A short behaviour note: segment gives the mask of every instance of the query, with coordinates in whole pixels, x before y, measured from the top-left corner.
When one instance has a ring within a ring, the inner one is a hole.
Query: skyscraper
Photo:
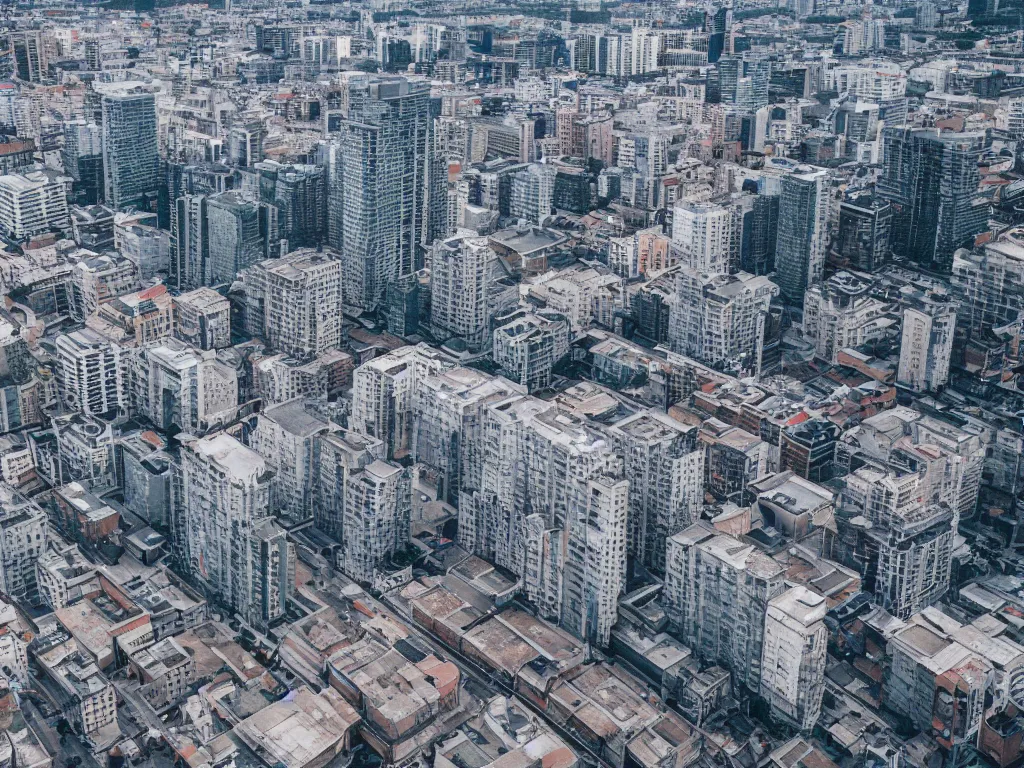
[[[887,128],[883,130],[884,159],[883,172],[878,184],[879,195],[893,204],[893,253],[905,257],[923,267],[947,273],[951,271],[954,251],[970,243],[974,235],[985,230],[989,206],[979,194],[980,175],[977,163],[988,145],[987,133],[981,131],[958,133],[929,129]]]
[[[64,124],[64,144],[61,151],[63,171],[74,179],[72,201],[87,205],[91,205],[104,201],[104,172],[102,138],[102,131],[99,125],[80,119],[76,121]]]
[[[159,160],[157,148],[157,123],[154,94],[146,92],[104,94],[102,101],[102,120],[105,186],[105,199],[110,206],[118,210],[132,205],[143,209],[156,202],[159,185]]]
[[[784,300],[794,306],[801,306],[807,286],[822,279],[825,265],[829,203],[828,190],[828,174],[826,170],[803,166],[783,178],[779,209],[778,231],[775,261],[777,282]]]
[[[353,76],[347,83],[348,114],[340,124],[338,170],[332,177],[330,209],[342,222],[332,221],[333,233],[342,253],[346,305],[371,312],[383,303],[387,284],[416,270],[427,221],[430,114],[429,84],[398,77]]]

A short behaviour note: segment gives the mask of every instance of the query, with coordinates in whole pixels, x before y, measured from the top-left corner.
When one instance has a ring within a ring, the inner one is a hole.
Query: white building
[[[840,351],[846,348],[855,347],[880,337],[897,322],[887,303],[869,295],[870,283],[848,272],[841,271],[821,283],[816,283],[808,287],[804,296],[803,329],[804,338],[814,345],[816,357],[834,364]]]
[[[478,350],[489,342],[489,321],[492,314],[491,289],[494,281],[490,278],[492,266],[497,260],[497,256],[484,237],[456,237],[436,243],[432,251],[430,277],[431,305],[431,324],[435,336],[442,339],[454,337],[465,341],[471,350]]]
[[[58,381],[61,399],[67,408],[91,415],[115,413],[126,406],[125,363],[121,348],[90,328],[86,327],[68,334],[60,334],[54,341],[58,366]]]
[[[348,479],[344,504],[344,535],[341,559],[342,570],[351,578],[362,583],[373,583],[374,576],[391,554],[404,547],[408,541],[411,509],[411,482],[407,471],[393,463],[376,460]]]
[[[38,598],[36,563],[46,550],[48,539],[47,515],[36,503],[5,483],[0,483],[0,555],[0,591],[14,601],[21,603],[34,603]]]
[[[773,714],[804,732],[809,732],[815,725],[820,714],[824,691],[828,633],[823,620],[828,608],[825,598],[802,586],[796,586],[769,601],[765,623],[760,694],[769,704]]]
[[[68,231],[70,227],[69,210],[67,204],[67,183],[71,180],[60,176],[53,171],[41,171],[0,176],[0,230],[6,236],[19,241],[30,239],[35,236],[55,231]]]
[[[543,309],[535,311],[519,308],[499,318],[499,325],[494,329],[492,352],[493,359],[502,369],[503,374],[513,381],[525,386],[532,392],[550,385],[553,366],[568,353],[571,340],[569,322],[565,316],[555,311]]]
[[[948,383],[956,322],[956,306],[946,294],[926,293],[915,292],[906,295],[908,300],[904,313],[897,383],[918,392],[937,391]]]
[[[349,427],[358,433],[380,439],[388,446],[389,458],[401,457],[407,454],[411,447],[414,393],[424,379],[454,365],[454,360],[444,353],[425,344],[404,347],[367,362],[355,369],[353,374],[352,411],[349,421]]]
[[[545,218],[551,214],[554,197],[555,180],[557,175],[556,169],[549,165],[532,164],[514,176],[512,185],[511,202],[511,216],[522,219],[534,224],[541,224]]]
[[[731,258],[735,229],[732,211],[725,207],[710,203],[684,202],[677,203],[673,211],[672,228],[672,245],[679,263],[696,271],[714,274],[728,274],[734,271],[735,266]]]

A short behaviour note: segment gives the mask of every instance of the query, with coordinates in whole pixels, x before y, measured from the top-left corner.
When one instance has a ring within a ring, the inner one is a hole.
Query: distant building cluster
[[[0,703],[1,768],[1024,768],[1024,41],[1019,4],[989,0],[870,3],[628,0],[390,0],[83,3],[6,3],[0,22]]]

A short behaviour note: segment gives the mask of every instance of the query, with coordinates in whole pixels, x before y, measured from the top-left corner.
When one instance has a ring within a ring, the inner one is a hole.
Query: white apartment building
[[[174,321],[174,334],[181,340],[199,349],[218,349],[231,346],[231,334],[230,301],[210,287],[201,287],[195,290],[173,297]]]
[[[909,298],[908,304],[904,310],[899,363],[897,373],[897,383],[918,392],[937,391],[948,383],[956,323],[956,306],[946,294],[923,294],[915,291]]]
[[[424,379],[450,367],[454,367],[455,361],[444,353],[425,344],[406,346],[367,362],[355,369],[353,375],[352,408],[349,425],[355,432],[382,440],[387,444],[391,458],[405,456],[411,449],[414,393]]]
[[[256,263],[243,274],[246,296],[246,329],[249,334],[263,338],[275,350],[303,359],[316,356],[340,346],[342,311],[342,264],[339,256],[332,251],[319,252],[311,249],[301,249],[281,258]]]
[[[51,171],[39,170],[26,173],[0,176],[0,229],[6,237],[19,241],[28,240],[35,236],[55,231],[70,231],[69,209],[67,203],[67,179]]]
[[[491,314],[491,268],[498,258],[484,237],[456,237],[438,242],[432,250],[430,277],[431,305],[431,326],[436,337],[442,339],[454,337],[465,341],[471,350],[478,350],[489,342],[489,322]]]
[[[28,604],[36,602],[38,593],[36,567],[37,562],[46,550],[48,539],[48,526],[46,514],[39,505],[5,483],[0,483],[0,561],[0,591],[15,602]]]
[[[91,415],[100,415],[117,412],[126,406],[125,369],[126,365],[121,348],[90,328],[85,328],[57,336],[54,342],[58,369],[58,386],[62,402],[69,409]]]
[[[341,569],[351,578],[362,583],[373,583],[374,575],[394,552],[404,547],[408,540],[411,508],[411,485],[408,472],[393,463],[375,460],[349,479],[344,502],[344,536],[341,557]]]
[[[736,265],[732,263],[733,242],[735,235],[733,213],[726,207],[710,203],[683,202],[677,203],[673,211],[672,228],[672,246],[679,263],[696,271],[713,274],[728,274],[734,271]]]
[[[335,431],[321,435],[318,439],[319,460],[314,468],[316,475],[313,486],[315,502],[313,514],[315,526],[339,541],[344,540],[345,503],[349,495],[349,483],[359,478],[363,469],[370,464],[385,457],[386,447],[382,441],[350,431]]]
[[[809,732],[815,725],[820,714],[825,684],[828,631],[823,621],[828,608],[825,598],[802,586],[796,586],[769,601],[765,622],[760,694],[769,704],[773,714],[803,732]]]
[[[493,333],[492,356],[506,377],[526,387],[530,393],[550,385],[553,366],[568,353],[571,339],[568,319],[561,313],[544,309],[532,311],[521,307],[500,318]]]
[[[843,349],[859,346],[880,337],[897,323],[897,319],[887,303],[868,295],[869,283],[850,273],[844,271],[836,274],[823,283],[816,283],[808,287],[804,296],[803,329],[804,338],[815,346],[815,357],[834,364]]]

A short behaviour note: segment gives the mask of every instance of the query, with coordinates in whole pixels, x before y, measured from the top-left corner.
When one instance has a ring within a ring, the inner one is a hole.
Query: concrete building
[[[155,226],[155,215],[153,219],[154,225],[133,222],[119,223],[115,215],[115,246],[134,266],[140,280],[149,281],[159,276],[166,276],[170,268],[170,238],[168,233]]]
[[[61,399],[69,409],[91,415],[101,415],[117,412],[126,406],[125,376],[126,368],[120,348],[89,327],[58,336],[54,342],[58,366],[58,381]]]
[[[156,711],[161,711],[181,700],[189,690],[196,677],[196,663],[190,654],[171,636],[133,655],[129,660],[129,676],[134,676],[142,685],[140,692],[143,699]]]
[[[319,252],[303,248],[283,258],[259,262],[248,269],[243,276],[245,288],[245,322],[248,333],[262,338],[274,349],[300,359],[309,359],[339,347],[341,342],[342,286],[342,263],[332,251]]]
[[[77,641],[65,634],[62,641],[47,647],[45,642],[35,655],[46,677],[54,682],[73,728],[92,744],[105,747],[121,733],[116,726],[117,718],[116,691],[91,658],[80,650]]]
[[[431,254],[430,284],[431,306],[430,320],[434,336],[439,339],[456,339],[465,343],[472,352],[488,347],[491,340],[491,320],[497,311],[504,308],[495,305],[499,298],[500,289],[494,270],[500,270],[497,256],[484,237],[455,237],[435,244]],[[513,303],[517,297],[514,291],[507,291]]]
[[[181,488],[172,528],[172,540],[179,549],[179,558],[203,586],[210,600],[260,626],[278,617],[267,613],[269,609],[279,610],[281,600],[265,587],[281,583],[270,577],[289,568],[286,547],[284,560],[274,531],[263,524],[269,510],[270,473],[262,457],[225,433],[217,433],[204,438],[183,440],[181,452]]]
[[[679,202],[673,210],[672,225],[672,247],[678,263],[697,272],[716,274],[731,274],[739,266],[732,260],[733,240],[736,234],[732,212],[727,208],[716,204],[704,203]]]
[[[70,314],[77,322],[83,322],[97,311],[102,304],[120,295],[134,291],[138,288],[138,277],[134,264],[127,259],[114,253],[98,255],[85,251],[82,258],[76,263],[69,276],[69,290],[68,297]]]
[[[765,277],[757,277],[741,272],[734,275],[711,275],[682,267],[677,274],[675,302],[670,311],[669,340],[672,350],[715,368],[756,374],[760,369],[765,333],[765,319],[773,298],[779,295],[779,286]]]
[[[455,365],[455,361],[442,352],[424,344],[404,347],[367,362],[355,369],[353,379],[352,411],[349,421],[350,428],[358,433],[382,440],[388,446],[389,458],[397,458],[407,455],[412,447],[413,407],[414,393],[423,380]]]
[[[346,501],[350,498],[349,483],[357,480],[368,465],[385,458],[386,446],[382,441],[350,431],[334,431],[321,435],[318,441],[319,461],[315,467],[314,495],[315,501],[313,512],[315,526],[340,542],[344,537],[344,527],[346,511]]]
[[[570,331],[568,319],[556,311],[543,309],[532,311],[524,307],[518,307],[496,317],[496,326],[493,333],[492,356],[506,377],[526,387],[531,392],[547,387],[551,381],[553,367],[569,353]]]
[[[770,601],[784,592],[784,571],[776,562],[753,546],[721,533],[706,522],[699,522],[667,539],[665,583],[662,600],[670,625],[682,641],[706,662],[720,664],[730,669],[736,684],[754,693],[761,690],[765,619]]]
[[[314,517],[314,485],[319,457],[320,436],[331,431],[332,426],[305,407],[302,400],[296,399],[266,408],[258,417],[257,424],[250,438],[250,446],[262,456],[273,473],[270,484],[270,502],[276,514],[296,525]]]
[[[531,164],[514,176],[512,184],[510,213],[514,218],[522,219],[530,223],[539,225],[551,214],[553,203],[557,170],[549,165]]]
[[[0,574],[3,593],[19,603],[36,603],[38,599],[37,562],[46,552],[48,540],[48,526],[46,514],[38,504],[4,482],[0,486]]]
[[[361,583],[372,584],[376,574],[388,572],[388,558],[408,543],[411,506],[411,484],[408,471],[393,463],[374,459],[359,472],[349,475],[346,481],[342,529],[344,533],[339,561],[342,570],[351,578]]]
[[[896,325],[897,319],[890,305],[870,295],[871,283],[852,272],[840,271],[823,282],[809,286],[805,292],[803,306],[803,335],[815,348],[815,356],[834,364],[842,350],[856,347],[881,337]]]
[[[702,506],[705,450],[698,440],[698,428],[680,423],[660,411],[645,410],[616,422],[609,432],[625,460],[625,475],[630,484],[629,508],[628,551],[647,567],[662,574],[665,569],[665,541],[670,536],[694,523],[699,517]]]
[[[803,732],[813,729],[820,715],[825,684],[828,632],[823,620],[827,609],[826,599],[802,586],[796,586],[769,601],[765,622],[760,695],[768,702],[773,715]]]
[[[839,498],[837,523],[839,531],[841,561],[859,569],[864,576],[864,589],[874,593],[880,605],[896,617],[905,619],[940,600],[949,589],[955,530],[953,526],[954,513],[948,504],[927,502],[922,475],[915,473],[899,473],[872,466],[864,466],[847,475]]]
[[[198,351],[175,339],[167,339],[144,348],[131,362],[131,390],[130,399],[136,412],[142,413],[161,430],[176,428],[188,432],[204,432],[219,424],[224,424],[234,418],[238,404],[238,382],[236,369],[219,361],[213,351]]]
[[[116,341],[123,347],[143,346],[171,336],[174,324],[171,297],[162,283],[145,290],[121,295],[99,305],[97,313],[85,321],[89,327]]]
[[[194,347],[201,350],[218,349],[230,346],[231,340],[231,313],[230,302],[211,288],[201,287],[192,291],[173,297],[174,323],[174,333],[176,337]]]
[[[905,304],[897,379],[897,383],[916,392],[940,391],[949,380],[951,359],[956,325],[956,306],[947,293],[913,291],[904,293]]]
[[[50,170],[31,170],[23,173],[0,176],[0,231],[3,235],[16,241],[26,241],[43,234],[69,232],[71,225],[67,201],[67,179]]]

